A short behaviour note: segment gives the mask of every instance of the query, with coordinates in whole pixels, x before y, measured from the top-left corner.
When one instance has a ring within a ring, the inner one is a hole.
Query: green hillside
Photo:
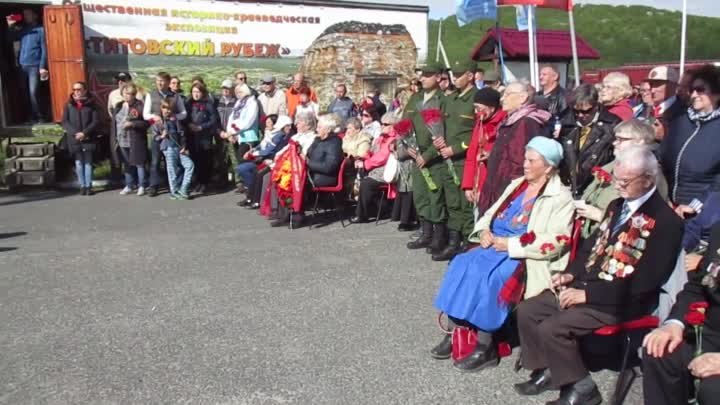
[[[585,68],[615,66],[625,63],[679,60],[680,46],[681,13],[638,6],[577,5],[574,10],[576,32],[601,53],[601,60],[584,62],[581,67]],[[720,19],[707,17],[688,16],[687,59],[720,59]],[[466,57],[470,51],[496,22],[479,20],[460,28],[454,15],[443,20],[443,43],[451,63]],[[567,13],[560,10],[538,9],[537,16],[539,29],[569,29]],[[429,58],[435,58],[439,20],[431,20],[429,28]],[[501,26],[515,28],[515,9],[511,7],[499,8]]]

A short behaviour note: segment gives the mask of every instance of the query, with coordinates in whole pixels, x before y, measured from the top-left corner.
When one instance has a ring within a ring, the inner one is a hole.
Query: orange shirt
[[[286,94],[288,113],[290,117],[294,119],[297,107],[300,103],[300,93],[296,91],[293,87],[286,90]],[[310,88],[310,100],[317,103],[318,101],[316,93]]]

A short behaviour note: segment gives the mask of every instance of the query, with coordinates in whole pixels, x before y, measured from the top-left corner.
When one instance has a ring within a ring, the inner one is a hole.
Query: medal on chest
[[[600,259],[601,263],[599,276],[600,280],[611,281],[617,278],[626,278],[635,272],[638,263],[642,257],[647,245],[647,240],[655,226],[655,220],[644,214],[635,214],[630,219],[630,229],[619,234],[615,243],[608,246],[608,242],[610,235],[609,225],[611,221],[607,219],[601,225],[602,236],[598,239],[591,255],[585,265],[588,272]]]

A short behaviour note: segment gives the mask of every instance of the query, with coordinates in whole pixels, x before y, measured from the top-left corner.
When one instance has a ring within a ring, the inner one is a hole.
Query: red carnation
[[[535,241],[536,237],[535,233],[532,230],[531,232],[522,234],[519,239],[521,244],[523,247],[533,243]]]
[[[231,124],[231,128],[235,131],[237,131],[235,132],[239,131],[239,129],[236,124]]]
[[[544,243],[540,248],[542,254],[544,255],[549,253],[555,250],[555,246],[553,244],[549,243]]]
[[[395,124],[393,127],[398,136],[404,136],[408,134],[412,131],[413,127],[412,121],[409,119],[404,119]]]
[[[612,176],[606,171],[600,167],[599,166],[595,166],[591,171],[591,172],[595,177],[598,181],[599,183],[603,184],[607,184],[611,183],[612,179]]]
[[[561,245],[565,245],[570,243],[571,242],[571,238],[569,236],[565,235],[560,235],[556,237],[556,239]]]
[[[437,109],[428,109],[421,111],[421,115],[426,125],[432,125],[438,122],[442,121],[443,117],[441,110]]]
[[[703,324],[705,320],[705,314],[701,312],[696,311],[692,311],[685,315],[685,321],[690,325],[696,327],[694,326],[699,326]]]
[[[697,301],[699,302],[694,302],[690,304],[689,309],[689,311],[695,311],[699,312],[704,313],[705,311],[709,306],[708,302],[702,301]]]

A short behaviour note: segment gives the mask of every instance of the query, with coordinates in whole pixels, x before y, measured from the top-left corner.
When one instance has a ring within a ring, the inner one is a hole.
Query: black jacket
[[[548,111],[553,115],[553,120],[557,117],[562,117],[568,108],[566,91],[562,86],[558,86],[548,94],[541,95],[548,101]]]
[[[574,196],[580,196],[593,179],[592,168],[598,166],[603,166],[613,160],[614,127],[621,121],[618,117],[609,112],[601,105],[597,121],[591,125],[591,130],[581,150],[578,145],[580,134],[580,130],[573,112],[568,112],[562,122],[562,129],[558,140],[564,148],[564,158],[560,166],[560,174],[565,184],[570,186]]]
[[[646,239],[646,246],[632,273],[624,278],[615,277],[611,282],[598,278],[604,263],[605,254],[597,258],[594,264],[588,261],[593,248],[604,251],[604,247],[596,245],[596,240],[602,236],[603,231],[600,226],[588,240],[584,242],[574,261],[569,265],[568,272],[574,275],[575,279],[570,286],[585,291],[587,300],[585,306],[626,319],[631,319],[650,314],[656,308],[661,287],[667,280],[674,269],[681,246],[683,230],[682,221],[656,191],[633,215],[644,214],[655,221],[655,225]],[[613,216],[607,227],[609,233],[620,216],[624,199],[620,198],[611,202],[604,217]],[[605,247],[614,246],[618,241],[618,235],[631,229],[632,216],[615,235],[610,235]]]
[[[708,302],[709,306],[706,311],[706,319],[703,330],[703,338],[711,340],[714,347],[720,347],[720,289],[709,285],[703,285],[703,279],[709,276],[708,270],[720,264],[720,255],[717,254],[720,247],[720,223],[716,223],[712,228],[709,247],[706,252],[697,270],[689,273],[689,278],[682,291],[678,294],[676,302],[672,309],[668,319],[673,319],[684,322],[684,317],[688,313],[690,305],[695,302],[704,301]]]
[[[217,111],[215,107],[215,103],[206,98],[198,101],[191,99],[187,99],[185,106],[187,113],[187,117],[185,122],[187,133],[196,138],[199,137],[204,139],[205,143],[212,141],[212,137],[218,132],[219,118]],[[189,124],[194,124],[200,126],[201,130],[197,132],[190,131]]]
[[[331,135],[325,139],[316,138],[307,151],[307,165],[313,185],[317,187],[335,186],[338,182],[339,169],[343,159],[342,140],[335,135]]]
[[[77,104],[71,95],[64,108],[61,124],[66,134],[66,139],[69,152],[74,153],[79,152],[82,148],[94,150],[97,134],[99,127],[99,114],[100,108],[89,94],[87,100],[81,104]],[[82,141],[77,141],[74,134],[81,132],[86,136]]]

